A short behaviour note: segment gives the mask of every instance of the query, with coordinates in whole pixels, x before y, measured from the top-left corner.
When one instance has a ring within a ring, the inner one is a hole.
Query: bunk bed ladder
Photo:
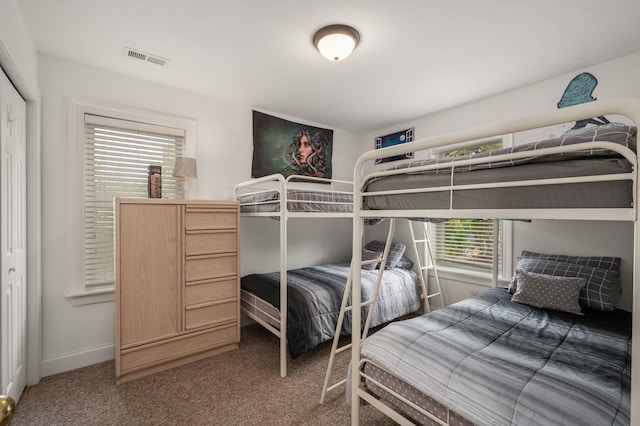
[[[419,226],[419,235],[417,235],[413,224],[414,221],[409,220],[407,221],[412,239],[414,252],[414,257],[418,271],[418,276],[421,286],[422,291],[421,296],[423,300],[423,308],[425,313],[431,312],[431,303],[429,299],[438,298],[438,307],[443,307],[445,306],[443,297],[437,267],[436,269],[428,226],[428,222],[416,222]],[[432,267],[434,274],[434,293],[428,293],[429,286],[428,273]],[[429,257],[429,263],[433,266],[423,265],[424,256],[420,254],[426,252]],[[423,250],[418,249],[420,244],[423,244]]]
[[[349,273],[342,300],[341,307],[336,327],[331,351],[323,385],[321,396],[320,403],[324,403],[326,395],[329,391],[333,390],[346,383],[347,379],[346,373],[345,378],[330,386],[329,382],[334,365],[335,357],[338,354],[347,351],[350,355],[351,343],[338,347],[340,336],[345,314],[352,310],[352,305],[348,305],[348,299],[351,294],[353,270],[354,266],[352,261],[351,263]],[[366,320],[362,332],[362,340],[364,340],[368,334],[370,324],[375,303],[377,299],[378,292],[393,237],[395,230],[395,219],[390,219],[389,230],[384,250],[382,259],[367,260],[363,260],[360,267],[370,264],[376,263],[380,263],[378,274],[371,299],[361,303],[361,307],[370,306],[367,312]]]

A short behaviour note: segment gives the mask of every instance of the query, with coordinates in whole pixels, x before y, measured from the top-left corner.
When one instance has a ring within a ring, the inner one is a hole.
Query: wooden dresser
[[[121,383],[236,348],[240,340],[239,234],[239,204],[233,201],[182,200],[117,198],[115,202],[116,224],[116,312],[115,348],[116,383]]]

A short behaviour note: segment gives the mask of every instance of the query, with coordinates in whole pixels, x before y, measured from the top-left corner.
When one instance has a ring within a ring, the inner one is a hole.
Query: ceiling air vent
[[[149,54],[132,48],[125,47],[123,51],[123,55],[133,59],[135,59],[151,63],[162,66],[166,66],[169,60],[158,56]]]

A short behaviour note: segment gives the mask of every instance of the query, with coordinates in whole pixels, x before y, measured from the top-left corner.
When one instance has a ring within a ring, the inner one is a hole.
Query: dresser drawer
[[[233,301],[224,303],[187,310],[186,313],[186,329],[189,329],[202,326],[208,326],[230,321],[237,321],[237,308],[238,306],[236,301]]]
[[[237,212],[228,210],[202,209],[200,210],[187,210],[186,215],[186,229],[189,230],[226,228],[237,228]]]
[[[234,253],[233,255],[225,255],[201,257],[187,259],[185,263],[185,273],[186,281],[195,281],[216,278],[227,275],[233,275],[237,274],[237,257]]]
[[[237,232],[211,231],[210,232],[202,231],[196,233],[187,233],[186,238],[186,243],[185,252],[187,256],[212,253],[229,252],[233,252],[237,250]]]
[[[237,298],[238,286],[237,280],[235,277],[230,279],[191,285],[187,285],[186,290],[186,298],[185,303],[187,306],[227,299],[232,298]]]
[[[203,351],[225,344],[233,342],[237,340],[237,324],[230,324],[208,331],[188,334],[173,339],[123,351],[121,355],[121,369],[124,373],[128,370],[150,366],[197,353]]]

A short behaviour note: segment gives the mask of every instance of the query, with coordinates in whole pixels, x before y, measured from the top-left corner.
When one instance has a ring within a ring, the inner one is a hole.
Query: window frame
[[[69,202],[67,220],[67,234],[69,238],[69,254],[68,258],[70,275],[69,286],[66,297],[70,299],[73,305],[81,305],[111,301],[115,299],[115,284],[110,287],[98,289],[89,289],[85,286],[83,270],[84,224],[83,208],[84,188],[82,163],[84,158],[84,138],[85,114],[99,115],[123,120],[134,121],[160,126],[179,128],[185,130],[184,145],[184,155],[196,158],[196,134],[197,124],[195,120],[166,114],[123,107],[75,100],[70,100],[69,105],[69,127],[68,176]]]
[[[491,267],[485,268],[470,266],[465,266],[462,262],[458,264],[454,262],[445,262],[438,264],[431,263],[431,259],[427,258],[426,263],[431,268],[437,267],[443,278],[451,277],[463,281],[469,280],[470,284],[491,285],[492,272]],[[499,281],[505,281],[509,280],[512,274],[512,240],[513,230],[512,221],[508,220],[500,220],[501,242],[498,247],[500,259],[499,264],[498,277]],[[470,146],[486,144],[498,139],[502,139],[502,148],[513,146],[513,134],[505,134],[492,137],[484,138],[431,149],[429,153],[429,158],[438,158],[444,153]],[[435,236],[437,227],[445,225],[442,223],[429,223],[428,230],[430,237],[433,241],[432,246],[434,250],[433,257],[435,261],[437,254],[435,253],[436,247]]]

